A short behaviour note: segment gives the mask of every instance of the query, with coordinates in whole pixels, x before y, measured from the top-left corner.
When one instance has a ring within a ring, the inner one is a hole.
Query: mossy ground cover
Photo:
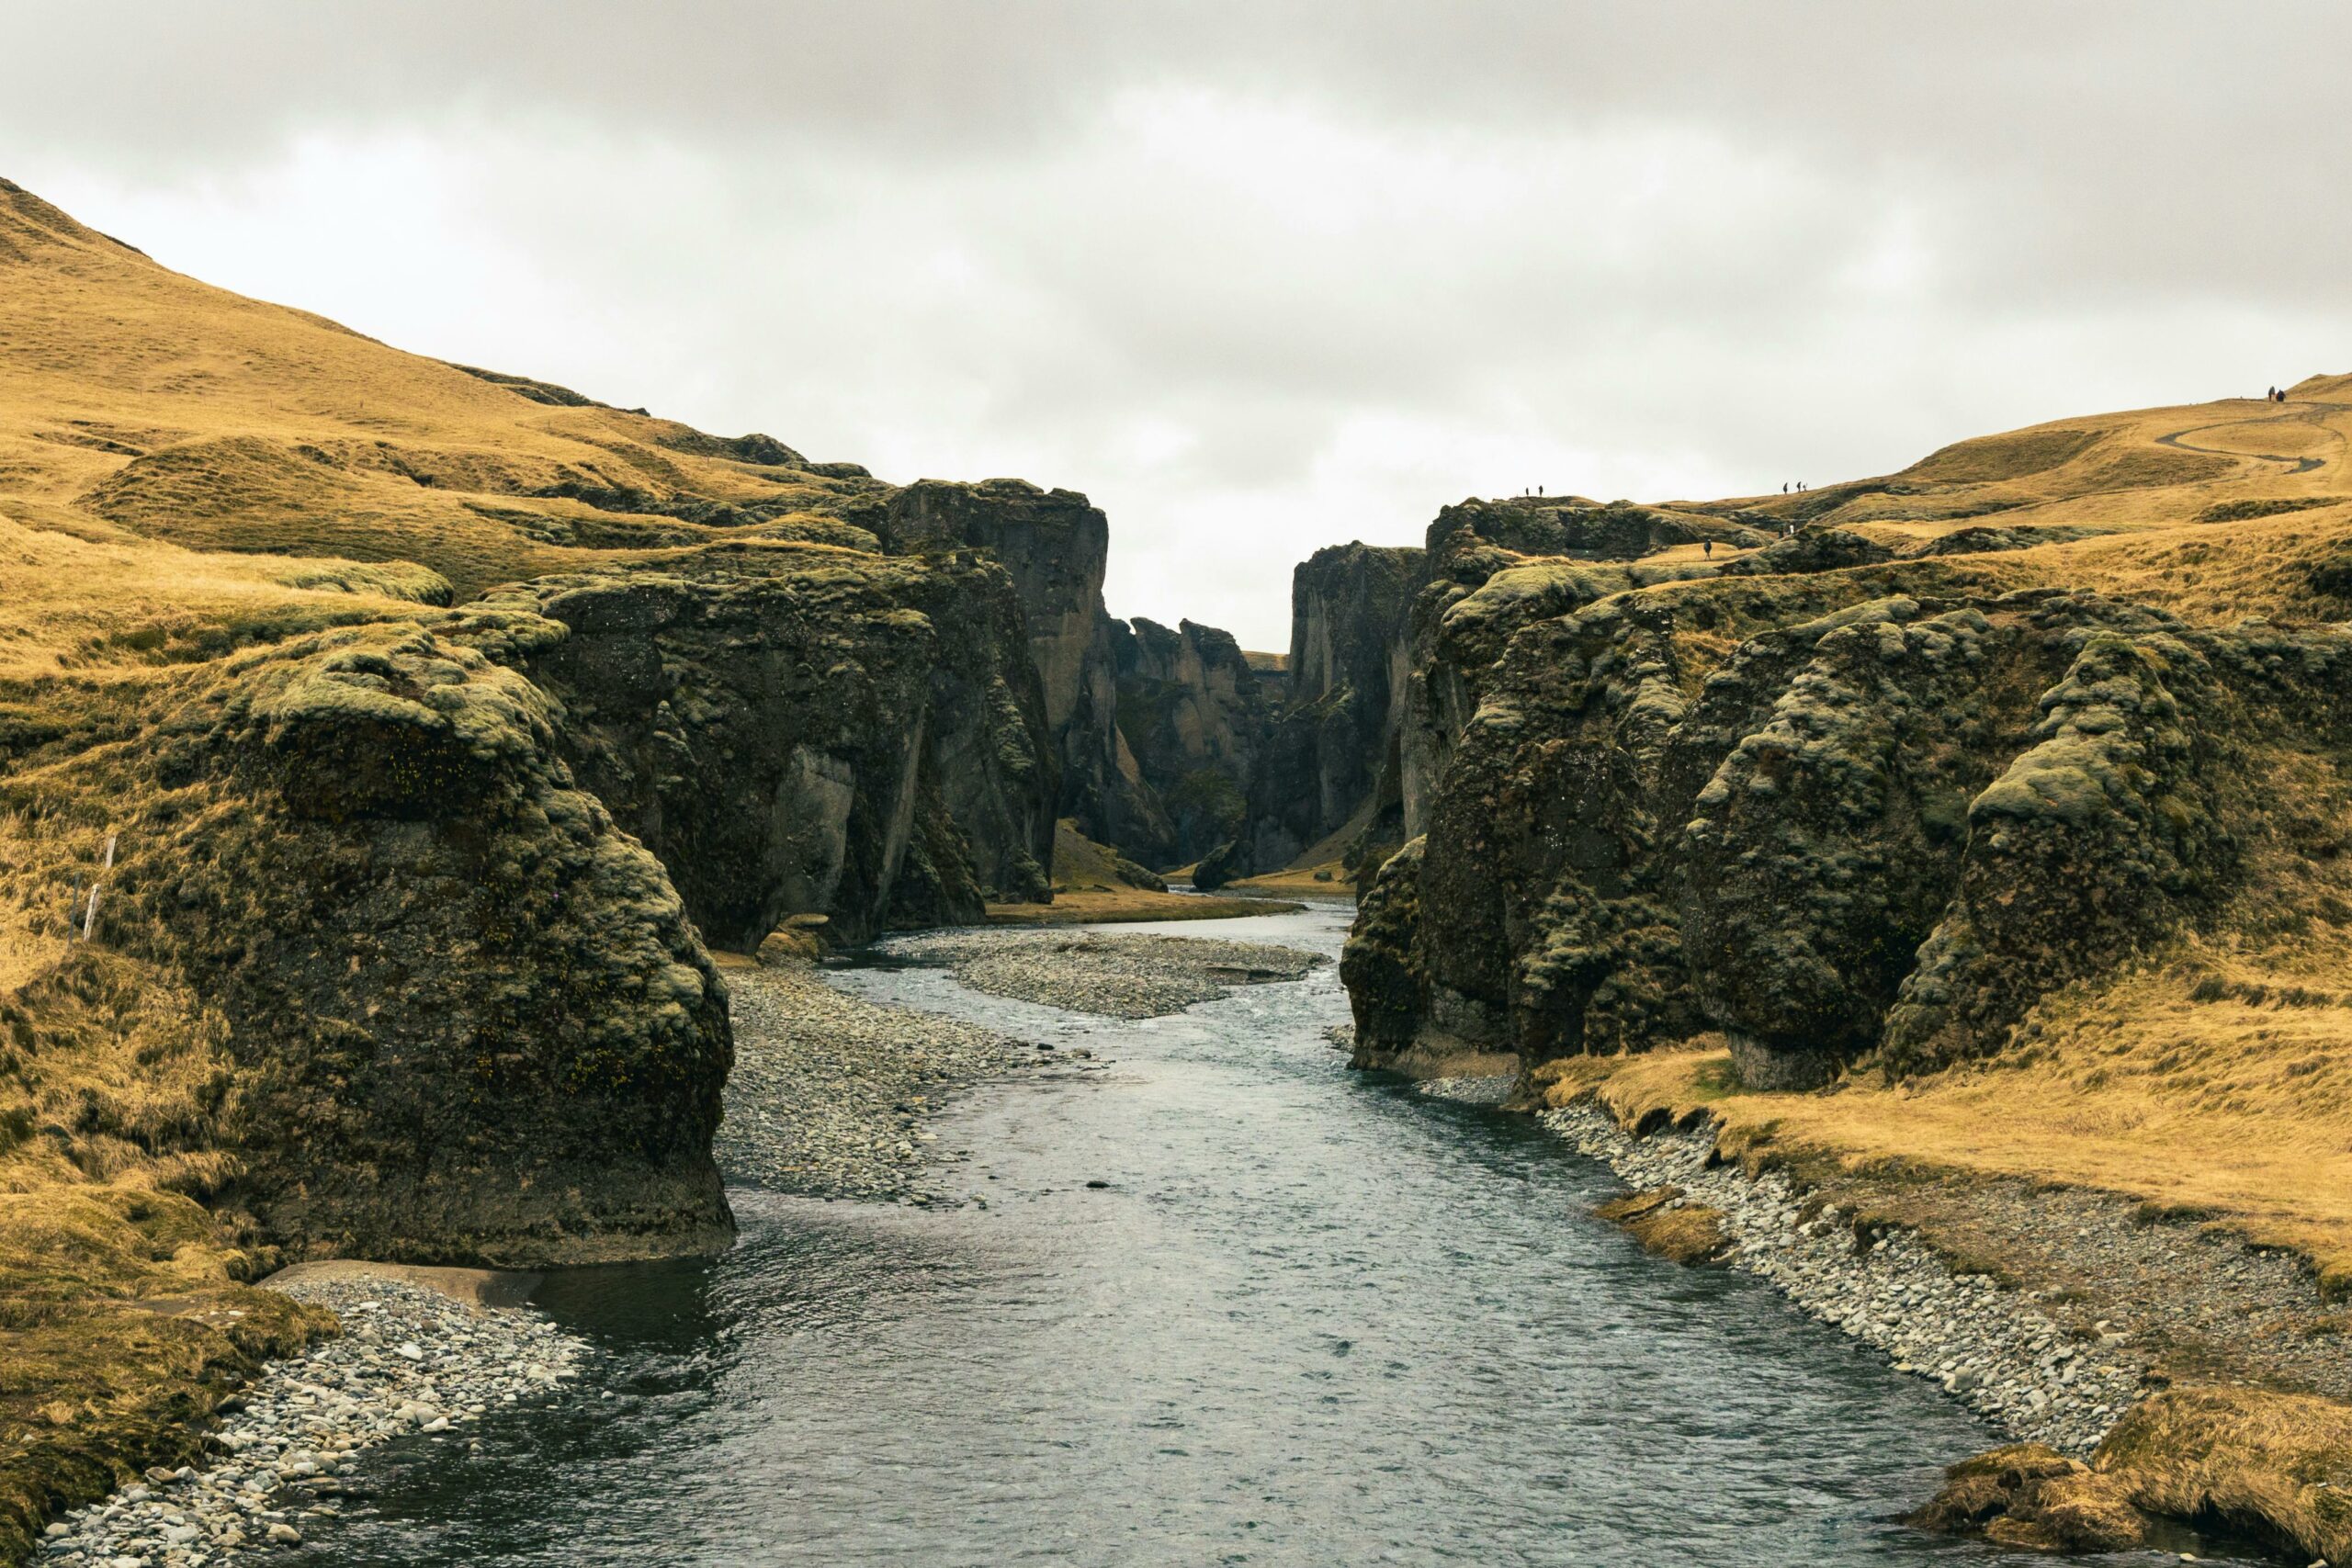
[[[280,1183],[306,1143],[326,1160],[300,1187],[324,1224],[423,1145],[495,1163],[476,1127],[445,1138],[394,1113],[374,1153],[332,1152],[359,1127],[349,1077],[415,1021],[478,1014],[472,1051],[417,1046],[410,1086],[469,1076],[480,1104],[546,1077],[554,1103],[664,1098],[662,1055],[630,1032],[672,1015],[676,1074],[718,1084],[707,1031],[716,989],[656,865],[546,769],[546,712],[510,663],[562,629],[530,615],[458,608],[490,585],[555,571],[685,560],[718,543],[800,550],[811,579],[831,559],[865,562],[875,540],[826,510],[871,484],[785,453],[587,403],[549,404],[295,311],[241,299],[169,272],[0,181],[0,1561],[17,1556],[43,1515],[192,1454],[207,1411],[260,1357],[292,1351],[333,1322],[249,1285],[304,1228]],[[541,1061],[512,1043],[548,1032],[490,1014],[554,998],[580,1038]],[[456,1169],[416,1189],[420,1247],[447,1249],[445,1199]],[[597,1216],[514,1216],[544,1236],[591,1246]],[[657,1232],[677,1198],[656,1177],[622,1202]],[[665,1159],[616,1123],[598,1157]],[[119,840],[88,943],[78,940],[110,836]],[[444,982],[458,987],[454,1008],[420,999]],[[377,884],[406,864],[408,889]]]
[[[1071,820],[1064,819],[1056,825],[1054,896],[1050,902],[999,902],[987,905],[987,921],[993,925],[1043,927],[1106,922],[1229,919],[1287,911],[1301,907],[1252,897],[1223,897],[1168,892],[1164,879],[1080,833]]]
[[[117,1487],[151,1464],[179,1465],[195,1455],[204,1416],[266,1357],[288,1353],[334,1327],[332,1316],[245,1284],[275,1264],[278,1251],[239,1219],[205,1204],[238,1170],[219,1135],[227,1074],[219,1018],[167,974],[100,944],[65,942],[58,911],[27,907],[24,882],[10,876],[0,907],[0,1561],[28,1550],[42,1518]],[[0,817],[0,863],[18,872],[49,852],[87,855],[97,847],[87,831],[30,825],[14,815]]]

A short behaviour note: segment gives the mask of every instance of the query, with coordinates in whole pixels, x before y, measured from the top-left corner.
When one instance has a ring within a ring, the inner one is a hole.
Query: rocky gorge
[[[928,1124],[940,1100],[981,1081],[1102,1078],[1092,1055],[861,1002],[807,964],[867,946],[1005,1004],[1147,1022],[1330,974],[1306,948],[1120,933],[938,932],[1052,898],[1062,830],[1144,880],[1193,863],[1196,886],[1317,873],[1362,894],[1340,960],[1355,1067],[1487,1086],[1642,1189],[1620,1217],[1689,1261],[1734,1261],[2061,1459],[2091,1456],[2151,1518],[2213,1511],[2309,1551],[2351,1552],[2332,1499],[2352,1454],[2312,1438],[2280,1503],[2239,1427],[2183,1415],[2212,1386],[2335,1409],[2351,1249],[2340,1192],[2352,836],[2352,515],[2318,469],[2172,462],[2157,427],[2101,423],[1962,444],[1894,476],[1795,497],[1649,504],[1521,496],[1445,506],[1417,546],[1334,545],[1297,567],[1287,656],[1252,655],[1214,626],[1114,620],[1102,600],[1111,523],[1084,495],[1008,479],[894,484],[758,434],[722,438],[524,378],[434,362],[187,279],[0,181],[0,917],[1,1554],[189,1562],[237,1545],[294,1545],[361,1448],[549,1393],[588,1353],[529,1314],[481,1314],[400,1286],[274,1275],[307,1258],[532,1269],[710,1257],[731,1247],[741,1193],[946,1207]],[[1955,1264],[1963,1228],[1918,1192],[1845,1194],[1929,1171],[2013,1250],[2075,1198],[2019,1203],[2005,1181],[2082,1194],[2069,1281]],[[185,396],[144,367],[196,353],[241,367]],[[2064,1293],[2097,1290],[2109,1307],[2086,1325]],[[2344,386],[2297,389],[2323,420]]]

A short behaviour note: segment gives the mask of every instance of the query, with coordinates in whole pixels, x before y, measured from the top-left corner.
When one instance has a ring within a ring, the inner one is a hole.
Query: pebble
[[[883,944],[881,952],[910,963],[946,965],[958,981],[977,991],[1067,1010],[1130,1020],[1161,1016],[1226,995],[1236,985],[1300,979],[1323,958],[1308,951],[1260,943],[1140,933],[952,931],[897,939]]]
[[[939,1196],[927,1189],[933,1166],[960,1162],[961,1156],[933,1149],[936,1137],[924,1124],[952,1089],[984,1079],[1053,1069],[1053,1059],[1025,1043],[954,1020],[864,1000],[830,987],[813,966],[779,966],[728,976],[737,1058],[725,1089],[725,1111],[713,1153],[727,1181],[808,1196],[926,1203]]]
[[[1933,1381],[2018,1441],[2041,1441],[2064,1453],[2086,1457],[2143,1390],[2148,1354],[2125,1345],[2082,1346],[2047,1310],[2041,1293],[2003,1290],[1983,1274],[1957,1274],[1909,1232],[1862,1233],[1833,1205],[1813,1212],[1782,1175],[1770,1171],[1751,1181],[1736,1165],[1713,1165],[1713,1136],[1705,1131],[1663,1133],[1636,1140],[1597,1106],[1579,1104],[1543,1113],[1543,1122],[1583,1153],[1604,1162],[1638,1190],[1676,1185],[1690,1201],[1718,1209],[1733,1243],[1729,1265],[1766,1279],[1807,1314],[1888,1353],[1901,1370]]]
[[[150,1470],[145,1480],[47,1526],[37,1562],[107,1568],[207,1568],[254,1550],[295,1545],[334,1521],[341,1500],[354,1495],[356,1456],[396,1437],[441,1435],[469,1426],[489,1408],[543,1398],[577,1377],[586,1347],[535,1311],[479,1309],[406,1281],[364,1277],[290,1280],[285,1293],[334,1309],[345,1331],[298,1356],[273,1362],[237,1396],[242,1403],[209,1437],[216,1456],[204,1469]]]

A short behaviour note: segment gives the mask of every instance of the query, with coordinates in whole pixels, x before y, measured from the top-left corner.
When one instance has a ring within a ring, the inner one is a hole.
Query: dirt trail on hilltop
[[[2315,457],[2238,451],[2193,444],[2184,438],[2213,430],[2246,425],[2288,423],[2306,423],[2324,429],[2341,444],[2345,436],[2324,424],[2328,411],[2343,411],[2352,405],[2313,400],[2277,405],[2295,409],[2297,412],[2219,422],[2193,426],[2157,437],[2157,444],[2189,452],[2286,464],[2290,474],[2302,474],[2325,466],[2329,459]]]

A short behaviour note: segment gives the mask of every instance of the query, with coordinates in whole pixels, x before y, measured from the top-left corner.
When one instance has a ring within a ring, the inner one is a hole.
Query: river
[[[539,1303],[604,1353],[591,1386],[551,1411],[492,1418],[478,1444],[401,1442],[368,1462],[369,1498],[310,1553],[318,1563],[1358,1564],[1983,1564],[2045,1560],[1912,1532],[1891,1521],[1932,1491],[1938,1467],[1997,1439],[1962,1410],[1741,1275],[1659,1263],[1589,1213],[1615,1185],[1530,1122],[1351,1075],[1322,1032],[1347,1013],[1331,965],[1301,983],[1251,987],[1180,1016],[1136,1023],[1094,1019],[974,995],[936,971],[865,967],[836,977],[860,995],[955,1013],[1110,1060],[1110,1070],[981,1088],[936,1123],[942,1148],[971,1151],[936,1184],[978,1201],[933,1211],[733,1193],[741,1241],[721,1259],[555,1275]],[[1343,910],[1199,927],[1337,953]]]

